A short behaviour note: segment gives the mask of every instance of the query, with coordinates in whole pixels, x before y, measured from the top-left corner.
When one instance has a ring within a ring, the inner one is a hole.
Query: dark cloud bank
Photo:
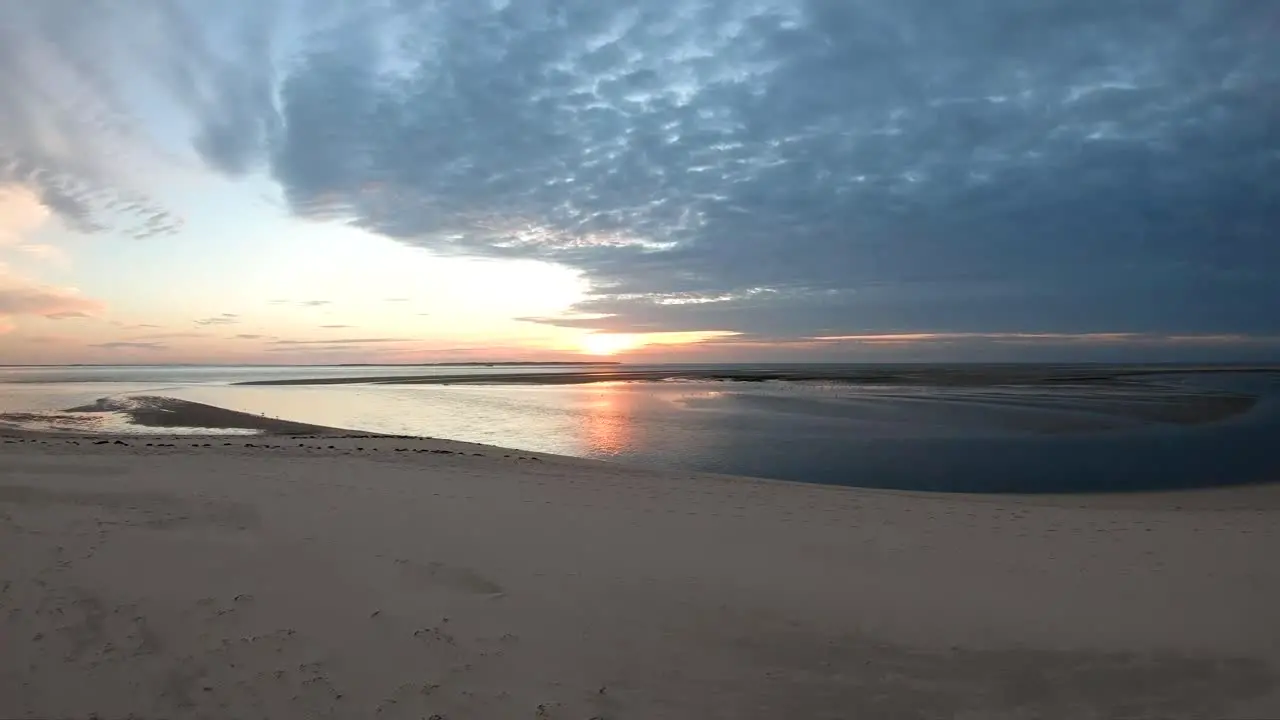
[[[257,91],[237,95],[247,106],[221,111],[219,135],[235,137],[234,120],[243,119],[254,143],[204,142],[212,165],[225,169],[268,168],[298,216],[348,221],[411,244],[449,253],[551,260],[583,270],[598,292],[576,310],[609,317],[553,322],[620,331],[728,330],[778,339],[882,333],[1115,333],[1280,336],[1280,5],[1254,0],[973,0],[794,0],[537,0],[437,3],[402,0],[380,11],[331,15],[328,29],[310,36],[279,77],[279,95],[268,108]]]

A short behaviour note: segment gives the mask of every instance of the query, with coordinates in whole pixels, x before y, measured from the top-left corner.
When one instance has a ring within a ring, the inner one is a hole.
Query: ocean
[[[624,365],[593,368],[556,366],[311,367],[152,366],[0,367],[0,433],[6,429],[128,433],[250,434],[247,428],[145,426],[128,409],[160,397],[179,419],[185,403],[199,403],[270,418],[371,432],[461,440],[667,469],[725,473],[795,481],[909,490],[1055,493],[1154,490],[1272,481],[1280,477],[1280,457],[1271,449],[1280,426],[1280,368],[1155,366],[675,365]],[[272,384],[300,381],[328,384]]]

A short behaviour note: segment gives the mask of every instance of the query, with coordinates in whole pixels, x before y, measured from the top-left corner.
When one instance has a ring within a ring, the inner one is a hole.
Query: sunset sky
[[[431,0],[17,0],[0,3],[0,363],[300,363],[614,358],[635,361],[817,360],[1280,360],[1280,3],[1255,0]]]

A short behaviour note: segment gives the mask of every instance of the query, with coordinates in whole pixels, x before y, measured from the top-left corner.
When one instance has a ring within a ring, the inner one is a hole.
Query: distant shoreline
[[[526,373],[400,376],[371,376],[327,378],[296,378],[244,381],[235,385],[426,384],[508,384],[551,385],[630,381],[695,380],[751,382],[776,381],[802,382],[809,381],[844,382],[860,384],[940,385],[945,386],[1031,385],[1078,382],[1083,383],[1122,381],[1127,378],[1157,375],[1211,373],[1280,373],[1280,365],[1198,365],[1176,366],[1143,365],[1079,366],[1047,365],[923,365],[915,367],[896,365],[866,365],[852,371],[851,366],[834,364],[830,370],[816,366],[793,369],[780,365],[778,369],[689,368],[650,370],[611,370],[575,373]]]

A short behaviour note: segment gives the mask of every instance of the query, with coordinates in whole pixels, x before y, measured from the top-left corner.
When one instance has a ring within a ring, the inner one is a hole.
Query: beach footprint
[[[505,597],[506,591],[501,585],[470,568],[450,565],[439,562],[422,563],[406,559],[397,559],[395,562],[402,580],[411,586],[422,587],[444,587],[467,594],[490,597],[495,599]]]

